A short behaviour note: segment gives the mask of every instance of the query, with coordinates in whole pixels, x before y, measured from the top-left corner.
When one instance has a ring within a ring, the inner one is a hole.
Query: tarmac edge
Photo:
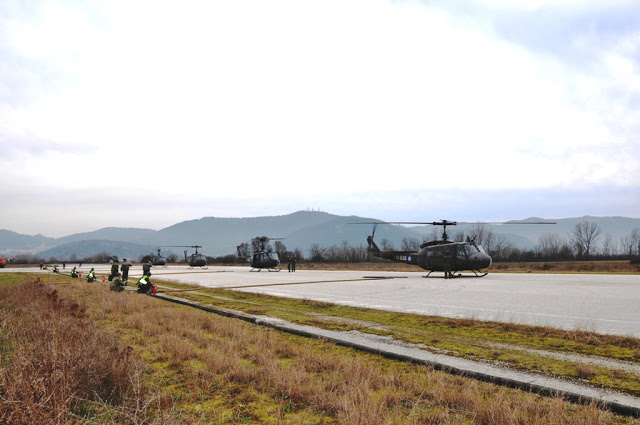
[[[338,345],[381,356],[386,358],[410,363],[430,366],[437,370],[455,375],[462,376],[510,388],[518,389],[548,397],[560,397],[573,403],[587,405],[595,404],[600,408],[605,409],[624,416],[640,417],[640,400],[634,398],[639,403],[625,403],[614,399],[634,397],[621,393],[611,392],[593,396],[594,388],[584,386],[584,391],[571,391],[548,385],[552,380],[547,380],[547,384],[538,384],[525,379],[511,378],[494,374],[481,372],[462,367],[455,367],[443,362],[435,361],[399,353],[388,349],[381,348],[379,344],[369,344],[353,342],[339,337],[340,331],[329,331],[315,327],[297,325],[282,320],[252,315],[237,311],[207,306],[178,297],[161,294],[151,295],[159,299],[195,308],[212,313],[231,318],[242,320],[253,324],[304,337],[329,341]],[[524,376],[521,371],[516,375]]]

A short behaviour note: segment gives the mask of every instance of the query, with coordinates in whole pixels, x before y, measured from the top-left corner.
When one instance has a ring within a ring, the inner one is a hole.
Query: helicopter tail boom
[[[376,257],[392,261],[415,265],[417,264],[417,252],[411,251],[381,251],[374,241],[372,236],[368,236],[367,241],[369,245],[369,251]]]

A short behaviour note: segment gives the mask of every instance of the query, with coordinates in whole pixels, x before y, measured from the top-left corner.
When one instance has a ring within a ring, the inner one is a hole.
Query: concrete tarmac
[[[207,270],[192,270],[188,273],[173,274],[178,270],[171,267],[165,269],[159,268],[153,272],[155,279],[168,279],[210,287],[224,288],[296,298],[304,298],[340,304],[402,312],[458,318],[465,318],[545,326],[570,330],[578,329],[600,333],[640,337],[640,275],[563,274],[490,274],[482,278],[464,277],[446,280],[439,276],[426,278],[422,272],[403,273],[385,272],[327,271],[267,272],[251,272],[245,267],[211,267]]]
[[[407,273],[356,271],[312,271],[301,269],[294,273],[287,272],[286,268],[279,272],[250,272],[250,267],[209,267],[205,270],[172,265],[168,267],[152,267],[152,281],[164,280],[259,293],[409,313],[537,325],[570,330],[577,329],[640,338],[640,275],[568,274],[490,274],[482,278],[466,277],[445,280],[440,273],[424,279],[425,271]],[[83,265],[80,271],[85,275],[92,266],[100,276],[109,273],[109,265]],[[141,266],[135,265],[130,272],[130,283],[141,276]],[[51,271],[6,268],[1,271],[32,271],[46,273]],[[67,265],[65,272],[69,273],[71,266]]]

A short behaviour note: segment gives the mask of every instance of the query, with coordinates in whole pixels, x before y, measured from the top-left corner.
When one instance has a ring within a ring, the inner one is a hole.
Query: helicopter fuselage
[[[471,242],[435,241],[426,242],[421,245],[420,251],[380,251],[373,241],[370,235],[368,238],[370,249],[374,256],[392,261],[401,262],[412,265],[416,265],[431,272],[445,270],[445,255],[448,253],[451,258],[451,271],[456,272],[468,270],[472,271],[478,275],[477,272],[490,266],[492,261],[490,256],[484,250],[481,245]]]
[[[271,253],[264,251],[260,251],[254,253],[251,258],[250,265],[255,269],[275,269],[280,263],[277,253]]]
[[[207,264],[207,261],[205,256],[201,254],[192,254],[190,257],[188,262],[190,267],[200,267],[204,268]]]

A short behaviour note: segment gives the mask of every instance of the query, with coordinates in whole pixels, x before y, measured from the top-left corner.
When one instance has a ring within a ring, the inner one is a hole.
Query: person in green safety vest
[[[149,293],[153,286],[150,280],[151,273],[147,273],[140,278],[137,283],[139,293]]]
[[[96,279],[95,274],[94,268],[91,268],[91,269],[87,275],[87,282],[91,283],[92,282]]]

